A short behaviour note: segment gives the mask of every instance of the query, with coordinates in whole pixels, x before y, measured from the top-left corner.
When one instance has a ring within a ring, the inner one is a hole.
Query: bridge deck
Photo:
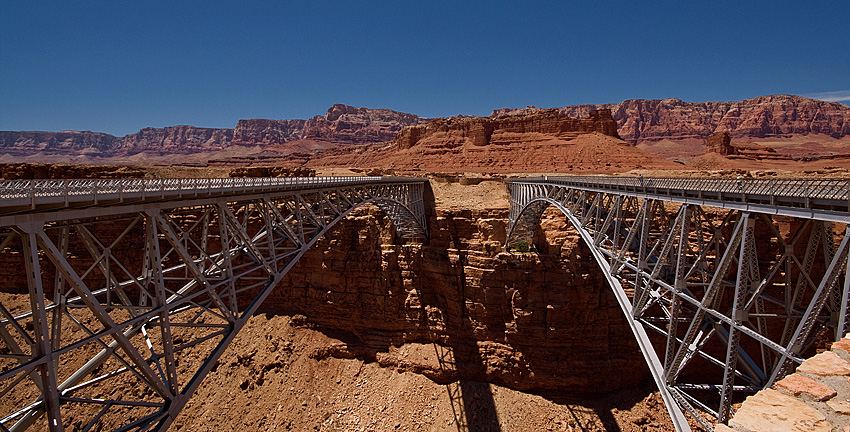
[[[410,183],[423,182],[424,179],[393,177],[360,176],[356,177],[241,178],[155,179],[69,179],[47,180],[10,180],[0,181],[0,216],[13,214],[34,213],[64,209],[97,207],[193,199],[251,195],[355,185]]]
[[[684,178],[585,176],[542,177],[506,179],[506,183],[540,183],[560,185],[589,191],[613,193],[692,204],[703,205],[748,211],[846,223],[850,222],[850,179],[760,179]]]

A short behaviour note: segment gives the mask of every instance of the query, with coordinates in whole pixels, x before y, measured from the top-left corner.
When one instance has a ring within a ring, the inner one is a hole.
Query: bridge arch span
[[[509,230],[506,247],[514,248],[522,242],[530,245],[534,236],[534,231],[546,209],[551,206],[560,210],[571,224],[579,233],[583,241],[591,252],[596,262],[613,292],[618,303],[626,316],[633,316],[633,311],[629,299],[625,296],[623,288],[618,279],[612,275],[612,267],[595,245],[590,232],[583,227],[580,220],[562,203],[550,198],[533,198],[522,208],[517,211],[516,222],[512,219]],[[667,389],[665,384],[663,367],[644,328],[637,325],[631,318],[627,321],[654,380],[658,385],[661,395],[677,430],[690,430],[687,421],[672,395]]]
[[[0,182],[0,255],[4,268],[20,268],[21,290],[30,294],[28,303],[0,296],[0,339],[5,349],[0,361],[0,391],[4,394],[0,422],[4,430],[48,429],[55,431],[73,423],[84,430],[106,420],[132,430],[166,430],[244,325],[304,253],[339,222],[364,205],[374,205],[388,216],[401,238],[427,239],[423,194],[426,179],[351,177],[294,179],[209,179],[122,181],[30,181],[25,184]]]
[[[847,180],[823,180],[814,188],[811,180],[675,179],[612,178],[599,176],[514,179],[506,180],[512,198],[506,248],[532,242],[535,229],[548,206],[557,207],[577,230],[605,276],[631,328],[677,430],[691,430],[682,412],[688,411],[703,429],[712,431],[714,422],[726,423],[733,413],[731,403],[772,384],[787,374],[815,349],[818,337],[842,338],[847,330],[850,278],[847,271],[850,246],[850,214],[845,210],[849,193]],[[652,344],[647,332],[663,335],[667,343]]]

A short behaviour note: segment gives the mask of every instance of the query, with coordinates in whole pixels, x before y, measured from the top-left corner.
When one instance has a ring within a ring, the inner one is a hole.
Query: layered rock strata
[[[29,131],[0,131],[0,151],[14,155],[24,156],[40,152],[73,153],[73,154],[86,152],[95,153],[109,152],[118,138],[112,135],[96,132],[82,131],[45,132]]]
[[[145,128],[136,133],[120,137],[107,134],[87,131],[41,132],[28,132],[0,131],[0,151],[15,156],[26,156],[38,153],[75,155],[79,154],[106,157],[127,156],[140,153],[167,154],[190,154],[221,151],[234,145],[251,146],[285,145],[294,141],[307,141],[313,144],[293,146],[297,150],[311,150],[392,140],[406,126],[418,124],[425,120],[418,116],[386,109],[369,109],[336,104],[330,108],[324,116],[316,116],[310,119],[278,120],[258,119],[240,120],[234,129],[224,128],[203,128],[185,125],[160,128]],[[279,152],[287,148],[276,148]]]
[[[734,158],[754,160],[776,160],[789,161],[792,159],[785,155],[778,154],[776,150],[770,146],[766,146],[750,143],[732,143],[729,132],[717,132],[710,135],[706,140],[706,154],[711,153],[715,153],[724,156],[729,156]]]
[[[704,139],[714,132],[729,132],[733,138],[759,138],[797,134],[821,134],[836,138],[850,136],[850,107],[841,103],[821,101],[792,95],[770,95],[739,101],[717,102],[686,102],[673,98],[657,100],[627,100],[617,104],[583,105],[568,106],[556,109],[561,113],[572,116],[586,116],[593,110],[610,109],[617,124],[620,136],[629,143],[637,144],[665,139]],[[526,115],[542,110],[534,106],[518,109],[505,108],[493,111],[491,118]]]
[[[431,237],[429,245],[404,245],[395,239],[386,219],[377,210],[344,220],[304,256],[262,307],[268,313],[302,314],[309,322],[346,342],[314,356],[356,357],[389,367],[421,373],[439,382],[450,382],[460,377],[500,383],[519,390],[566,391],[575,395],[601,393],[630,386],[649,377],[624,318],[602,276],[576,232],[568,229],[562,217],[555,215],[545,220],[536,245],[541,254],[511,254],[503,251],[507,210],[439,211],[429,219]],[[407,355],[404,346],[411,344],[433,344],[434,354],[442,358],[439,362]]]
[[[78,179],[101,178],[140,178],[145,177],[145,171],[139,167],[129,166],[123,166],[59,164],[31,163],[0,163],[0,177],[5,180],[30,179]]]
[[[493,134],[498,132],[505,133],[527,134],[532,133],[552,135],[564,135],[596,132],[618,138],[616,123],[611,115],[611,111],[606,109],[594,110],[581,118],[566,115],[554,109],[518,116],[506,116],[495,118],[477,117],[437,119],[422,125],[406,128],[398,136],[395,141],[399,149],[408,149],[416,145],[421,139],[440,133],[466,138],[475,146],[486,146],[490,144]]]
[[[846,337],[833,344],[830,351],[826,351],[809,358],[798,367],[794,373],[775,383],[772,388],[765,389],[746,399],[729,422],[729,426],[718,424],[716,430],[721,432],[776,431],[815,431],[830,432],[838,430],[844,431],[850,429],[850,387],[847,382],[850,371],[850,339]]]
[[[233,129],[200,128],[191,126],[175,126],[162,128],[145,128],[134,134],[127,135],[115,141],[112,152],[123,154],[133,154],[143,152],[156,152],[162,154],[190,154],[205,151],[216,151],[224,149],[230,145],[233,137]]]
[[[731,144],[731,138],[728,132],[717,132],[708,136],[706,140],[706,153],[716,153],[725,156],[736,154],[736,149]]]
[[[616,123],[608,110],[595,111],[583,118],[573,118],[554,110],[546,110],[526,115],[497,118],[471,117],[439,119],[423,124],[406,128],[392,142],[331,150],[317,154],[293,154],[293,161],[309,166],[342,167],[379,167],[414,170],[504,173],[525,172],[569,172],[574,170],[602,172],[626,171],[638,167],[662,169],[672,167],[670,162],[644,152],[621,140],[617,134]]]
[[[422,123],[424,119],[416,115],[385,109],[371,109],[334,104],[324,116],[316,116],[307,120],[266,120],[260,119],[240,120],[234,131],[234,144],[282,144],[296,140],[308,140],[332,143],[343,146],[347,145],[362,144],[392,140],[403,127]]]

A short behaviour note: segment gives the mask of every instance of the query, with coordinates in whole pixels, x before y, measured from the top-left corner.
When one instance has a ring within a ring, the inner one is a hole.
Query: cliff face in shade
[[[694,103],[672,98],[660,100],[627,100],[618,104],[578,105],[556,108],[559,112],[572,116],[584,116],[594,109],[610,109],[618,127],[618,132],[623,139],[633,144],[669,139],[697,138],[704,139],[714,132],[728,132],[733,139],[750,138],[759,138],[797,134],[821,134],[836,138],[850,136],[850,107],[836,102],[828,102],[788,95],[772,95],[739,101]],[[534,106],[520,109],[505,108],[494,111],[490,117],[519,116],[542,110]]]
[[[306,253],[262,306],[266,313],[304,314],[314,324],[348,334],[345,345],[324,352],[320,356],[350,358],[361,357],[387,366],[416,371],[440,382],[449,382],[460,377],[498,383],[521,390],[552,390],[584,395],[603,393],[634,385],[649,376],[615,299],[579,236],[557,213],[547,214],[534,245],[542,254],[509,254],[502,250],[507,224],[507,210],[438,210],[428,221],[432,236],[429,245],[401,245],[381,212],[369,211],[345,219]],[[456,371],[442,371],[435,362],[419,362],[396,353],[395,347],[408,343],[425,343],[437,341],[452,347]],[[603,373],[607,370],[631,370],[628,374]]]

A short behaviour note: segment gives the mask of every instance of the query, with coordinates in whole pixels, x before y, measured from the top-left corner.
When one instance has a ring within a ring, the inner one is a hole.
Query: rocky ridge
[[[261,144],[265,145],[284,144],[291,141],[304,140],[327,143],[327,147],[372,143],[391,140],[406,126],[418,124],[426,120],[418,116],[386,109],[366,109],[337,104],[330,108],[324,116],[316,116],[307,120],[264,120],[260,119],[240,120],[235,128],[233,143],[247,145]]]
[[[425,120],[418,116],[386,109],[369,109],[336,104],[330,108],[324,116],[316,116],[310,119],[280,120],[254,119],[240,120],[234,129],[222,128],[203,128],[185,125],[160,128],[145,128],[136,133],[118,137],[108,134],[88,131],[32,132],[0,131],[0,152],[16,156],[28,156],[36,153],[57,154],[80,154],[104,157],[117,157],[145,153],[164,155],[171,154],[189,154],[221,151],[236,145],[245,146],[265,146],[276,145],[275,151],[287,153],[286,145],[294,141],[292,148],[298,150],[311,150],[392,140],[403,127],[420,123]]]
[[[620,136],[629,143],[637,144],[665,139],[684,139],[689,138],[704,139],[714,132],[729,132],[733,138],[759,138],[797,134],[821,134],[835,138],[850,136],[850,107],[840,103],[828,102],[790,95],[770,95],[739,101],[717,102],[686,102],[674,98],[650,100],[641,99],[627,100],[616,104],[576,105],[557,108],[558,112],[575,117],[586,116],[593,110],[609,109],[616,122]],[[494,110],[489,117],[496,118],[526,115],[543,110],[535,106],[517,109],[505,108]]]
[[[331,150],[313,155],[299,154],[290,159],[303,158],[299,163],[311,166],[342,167],[379,167],[410,170],[507,173],[512,172],[568,172],[574,170],[609,172],[644,167],[662,168],[669,167],[670,162],[644,152],[621,140],[617,133],[616,124],[608,110],[593,111],[583,118],[575,118],[553,110],[543,110],[525,115],[495,118],[471,117],[436,119],[427,123],[403,129],[395,140],[385,143]]]

